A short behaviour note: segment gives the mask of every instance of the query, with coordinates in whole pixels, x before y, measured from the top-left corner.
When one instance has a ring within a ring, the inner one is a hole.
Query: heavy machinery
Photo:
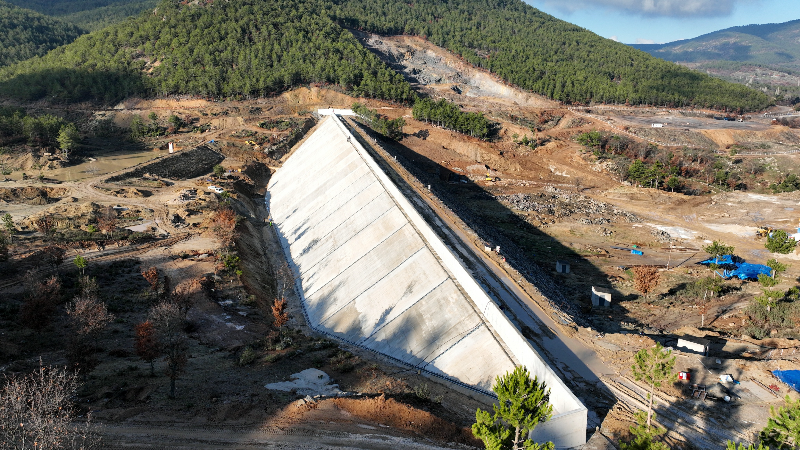
[[[756,232],[756,236],[759,238],[767,237],[773,232],[773,228],[771,227],[765,226],[761,226],[757,228]]]
[[[500,178],[498,177],[494,177],[490,174],[492,173],[487,172],[485,179],[486,182],[495,182],[500,181]]]

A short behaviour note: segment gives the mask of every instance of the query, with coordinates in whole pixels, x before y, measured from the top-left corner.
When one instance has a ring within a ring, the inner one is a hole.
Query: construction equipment
[[[757,228],[756,232],[756,236],[759,238],[767,237],[773,232],[773,228],[771,227],[765,226],[761,226]]]
[[[486,182],[495,182],[500,181],[500,178],[498,177],[494,177],[490,174],[492,173],[487,172],[485,179]]]
[[[257,145],[255,141],[249,140],[245,142],[247,143],[245,144],[248,144],[252,146],[256,146]]]

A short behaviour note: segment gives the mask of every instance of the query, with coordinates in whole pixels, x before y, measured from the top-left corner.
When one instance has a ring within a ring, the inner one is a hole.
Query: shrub
[[[775,253],[787,254],[793,251],[797,243],[793,238],[790,238],[786,232],[782,230],[775,230],[768,237],[765,247],[772,252]]]
[[[254,362],[257,356],[255,352],[251,346],[247,346],[242,352],[239,358],[239,365],[244,366],[248,365]]]

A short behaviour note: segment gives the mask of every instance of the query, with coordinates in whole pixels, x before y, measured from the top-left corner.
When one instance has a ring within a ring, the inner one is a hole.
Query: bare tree
[[[82,277],[82,292],[68,305],[66,310],[72,332],[69,340],[67,352],[67,359],[74,368],[82,372],[84,378],[99,362],[95,356],[97,350],[96,339],[98,334],[114,320],[114,315],[108,312],[106,305],[99,298],[99,287],[94,279],[87,277]]]
[[[151,292],[157,292],[159,285],[159,276],[158,269],[154,266],[149,268],[141,271],[142,275],[145,279],[150,285]]]
[[[54,225],[52,217],[48,215],[46,215],[39,218],[34,222],[34,226],[36,227],[38,231],[48,236]]]
[[[69,399],[74,395],[78,385],[77,375],[62,369],[40,366],[40,368],[27,376],[7,379],[4,387],[0,392],[0,449],[64,449],[85,450],[100,448],[100,439],[92,427],[88,416],[84,423],[79,422]]]
[[[287,302],[285,297],[287,292],[292,288],[295,280],[294,274],[286,261],[273,266],[272,274],[275,288],[274,299],[271,309],[274,319],[274,325],[279,329],[288,322],[288,313],[286,310]]]
[[[98,228],[106,234],[110,234],[110,236],[113,240],[113,232],[116,228],[117,222],[117,213],[115,209],[111,206],[106,206],[101,213],[97,218]]]
[[[288,313],[285,308],[287,303],[284,298],[276,299],[275,300],[271,309],[274,319],[274,325],[278,328],[280,328],[287,323],[289,318]]]
[[[294,274],[286,261],[272,266],[272,276],[275,288],[274,297],[277,299],[285,298],[286,292],[293,288],[295,280]]]
[[[157,338],[161,345],[161,351],[167,362],[166,374],[170,377],[170,397],[175,398],[175,382],[186,367],[188,346],[186,336],[183,331],[184,323],[179,307],[173,302],[161,302],[151,309],[147,319],[153,324]]]
[[[106,328],[106,326],[114,320],[114,315],[108,312],[106,304],[100,300],[93,294],[85,293],[75,298],[67,307],[66,311],[71,320],[74,331],[79,335],[89,337],[93,337]]]
[[[154,360],[161,355],[159,342],[158,342],[153,325],[150,321],[146,321],[135,326],[135,350],[137,355],[142,359],[150,363],[150,368],[151,376],[155,376],[154,367]]]
[[[57,269],[63,262],[66,254],[66,250],[64,247],[56,245],[50,245],[42,249],[42,261],[47,264],[53,266],[54,269]]]
[[[235,230],[238,220],[236,213],[229,206],[225,206],[218,209],[212,218],[211,227],[212,232],[219,238],[223,246],[227,250],[232,245],[235,235]]]
[[[185,320],[189,310],[192,308],[199,298],[203,295],[201,283],[198,279],[192,279],[178,284],[173,291],[171,297],[171,301],[177,305],[181,313],[182,318]]]
[[[41,330],[49,324],[61,294],[61,285],[57,277],[53,276],[41,282],[38,277],[34,272],[31,271],[26,274],[24,283],[26,292],[26,297],[20,310],[20,320],[23,325],[34,330]]]

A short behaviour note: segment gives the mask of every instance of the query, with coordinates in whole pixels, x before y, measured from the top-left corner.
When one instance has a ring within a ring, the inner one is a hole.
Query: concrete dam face
[[[537,427],[534,433],[536,440],[551,440],[564,449],[585,443],[586,409],[540,357],[455,257],[377,164],[334,115],[325,119],[270,180],[266,201],[287,259],[296,276],[296,285],[309,325],[318,331],[353,345],[370,350],[468,389],[490,394],[495,377],[523,364],[550,387],[553,419]]]

